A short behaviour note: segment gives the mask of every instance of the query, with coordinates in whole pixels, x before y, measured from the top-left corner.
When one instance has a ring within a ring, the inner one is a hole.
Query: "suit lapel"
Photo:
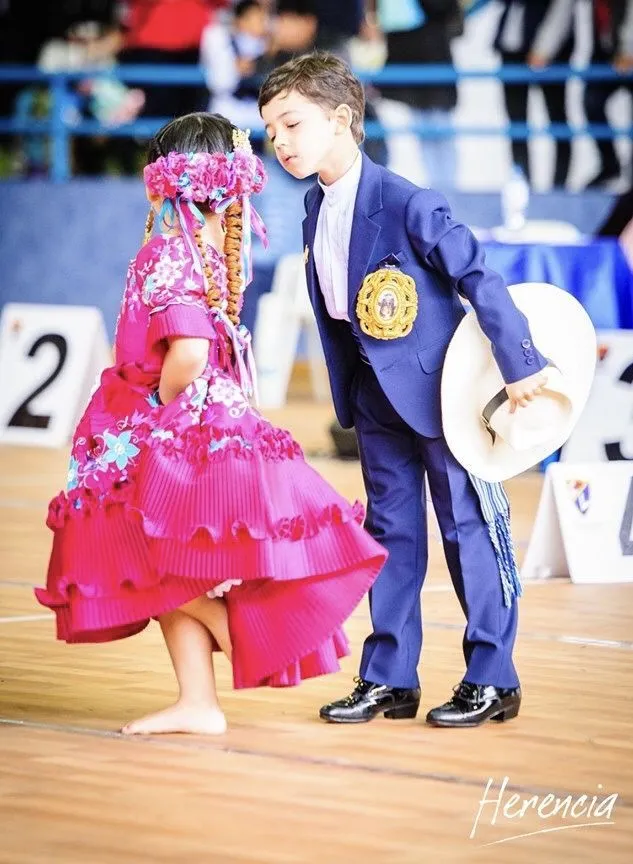
[[[303,228],[304,254],[308,256],[305,263],[307,286],[313,305],[319,302],[320,290],[314,257],[314,243],[320,207],[323,196],[323,192],[317,184],[308,194],[307,214],[302,224]]]
[[[368,268],[381,228],[371,217],[382,209],[382,182],[379,168],[363,153],[363,164],[355,203],[349,252],[348,271],[348,311],[352,321],[355,314],[355,303],[357,295]]]

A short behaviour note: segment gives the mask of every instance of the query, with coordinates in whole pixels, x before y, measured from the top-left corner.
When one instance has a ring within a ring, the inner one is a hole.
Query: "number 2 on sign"
[[[34,357],[42,346],[46,344],[52,344],[58,351],[57,364],[47,378],[34,390],[28,396],[18,407],[10,419],[7,425],[13,427],[47,429],[51,419],[50,415],[41,415],[30,413],[30,403],[50,385],[58,376],[62,370],[65,363],[68,351],[67,340],[62,335],[49,333],[41,336],[34,342],[27,354],[28,357]]]

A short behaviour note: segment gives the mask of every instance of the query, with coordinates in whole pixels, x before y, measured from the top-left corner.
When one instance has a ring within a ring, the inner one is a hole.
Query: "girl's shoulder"
[[[200,265],[196,266],[194,255],[181,235],[158,235],[143,246],[136,258],[135,265],[138,286],[143,303],[152,311],[158,311],[173,303],[183,303],[188,304],[201,303],[205,295],[205,284]]]
[[[171,260],[183,263],[192,258],[181,235],[172,235],[160,234],[154,236],[140,248],[133,262],[137,269],[146,271],[152,268],[161,260]]]
[[[138,252],[133,262],[133,266],[139,280],[142,284],[150,278],[154,281],[165,282],[172,286],[176,283],[200,282],[200,288],[203,282],[199,267],[194,260],[194,255],[181,235],[159,235],[150,239]]]

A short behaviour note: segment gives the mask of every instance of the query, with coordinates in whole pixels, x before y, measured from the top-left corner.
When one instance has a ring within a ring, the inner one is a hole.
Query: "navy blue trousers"
[[[512,658],[518,619],[516,599],[510,608],[504,605],[501,581],[493,548],[476,493],[464,468],[453,457],[443,437],[426,438],[413,431],[392,408],[369,365],[360,362],[350,393],[368,503],[366,528],[388,551],[390,556],[368,595],[373,629],[364,644],[359,675],[366,680],[395,687],[410,688],[419,686],[418,668],[423,640],[421,592],[427,570],[428,556],[425,475],[442,535],[444,551],[452,582],[467,621],[462,644],[466,666],[465,681],[508,688],[520,685]]]

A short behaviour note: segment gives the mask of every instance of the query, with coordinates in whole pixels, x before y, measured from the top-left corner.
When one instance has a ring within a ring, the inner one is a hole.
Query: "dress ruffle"
[[[235,583],[225,595],[234,645],[233,663],[235,687],[290,686],[307,677],[337,671],[339,659],[350,651],[341,626],[370,588],[384,561],[385,552],[362,528],[364,509],[360,502],[346,503],[305,461],[300,447],[288,432],[271,426],[250,410],[239,425],[216,413],[216,425],[191,425],[169,438],[164,409],[150,409],[148,419],[109,437],[118,443],[106,450],[107,436],[93,433],[108,415],[102,410],[106,389],[95,394],[93,405],[79,427],[72,458],[83,482],[51,500],[46,524],[55,532],[46,589],[36,589],[37,600],[56,613],[58,638],[70,642],[103,642],[127,637],[142,631],[152,619],[234,579]],[[105,457],[126,449],[139,451],[120,469]],[[174,411],[171,426],[181,421],[181,414]]]
[[[38,601],[55,612],[58,638],[72,643],[113,641],[142,632],[150,620],[224,585],[233,649],[234,686],[291,686],[306,678],[338,670],[338,660],[350,651],[342,626],[374,581],[388,554],[362,527],[364,512],[359,502],[349,504],[306,463],[300,447],[290,434],[269,424],[247,403],[217,321],[206,315],[203,291],[184,258],[173,261],[164,256],[184,253],[156,246],[158,265],[147,252],[135,277],[133,269],[122,311],[122,362],[105,371],[74,436],[67,487],[50,502],[47,524],[54,534],[46,587],[35,589]],[[176,335],[209,338],[209,363],[203,375],[164,408],[156,396],[161,366],[161,340]],[[161,286],[157,274],[185,280],[175,301],[169,302],[175,290]],[[135,359],[125,354],[136,331],[145,351]]]

